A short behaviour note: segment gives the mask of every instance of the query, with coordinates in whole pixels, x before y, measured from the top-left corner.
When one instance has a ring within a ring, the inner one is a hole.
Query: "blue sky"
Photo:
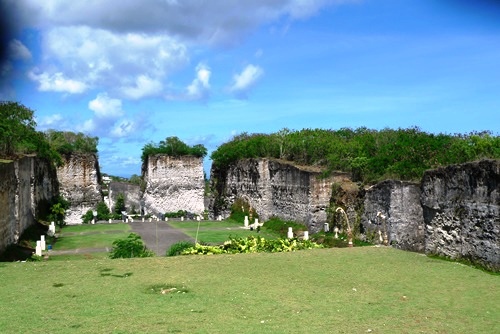
[[[2,43],[4,57],[0,58],[0,100],[17,100],[34,110],[39,130],[53,129],[80,132],[99,137],[99,159],[102,172],[125,177],[140,173],[140,151],[145,144],[176,136],[190,145],[204,144],[210,152],[239,133],[271,133],[283,129],[365,127],[376,129],[418,126],[424,131],[436,133],[464,133],[487,130],[500,134],[500,3],[492,0],[255,0],[251,1],[193,0],[110,0],[106,1],[60,0],[0,0],[0,9],[4,16]],[[204,167],[208,173],[210,161],[207,157]]]

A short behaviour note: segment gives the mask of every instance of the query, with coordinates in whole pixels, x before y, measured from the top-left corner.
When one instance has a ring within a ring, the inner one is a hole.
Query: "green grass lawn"
[[[197,236],[197,240],[205,243],[216,244],[220,244],[232,237],[247,237],[251,235],[255,236],[259,235],[265,238],[279,238],[278,234],[267,230],[263,227],[259,233],[247,229],[243,229],[243,223],[237,223],[231,220],[227,220],[223,221],[200,221],[198,231],[198,222],[190,221],[186,222],[172,221],[168,222],[171,226],[178,229],[193,238]]]
[[[62,227],[57,240],[53,248],[55,250],[66,250],[84,248],[102,248],[111,247],[114,240],[126,237],[130,232],[130,227],[128,224],[120,223],[115,224],[75,225]]]
[[[0,297],[0,333],[30,333],[39,332],[64,333],[363,333],[500,333],[500,277],[460,264],[429,258],[419,254],[387,248],[367,247],[336,249],[320,249],[290,253],[272,253],[202,256],[187,256],[113,260],[104,258],[85,261],[60,261],[0,263]]]

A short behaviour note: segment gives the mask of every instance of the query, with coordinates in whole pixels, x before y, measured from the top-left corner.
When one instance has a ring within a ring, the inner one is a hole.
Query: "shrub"
[[[297,232],[298,231],[307,231],[307,227],[301,224],[291,221],[286,221],[281,219],[277,217],[272,217],[271,219],[265,222],[264,227],[267,230],[269,230],[279,234],[280,236],[285,237],[287,236],[288,228],[292,227],[293,231]]]
[[[174,256],[181,255],[183,251],[187,249],[195,246],[195,244],[191,242],[187,241],[179,241],[171,246],[167,251],[166,254],[166,256]]]
[[[222,245],[214,246],[197,244],[193,247],[185,249],[181,254],[186,255],[203,254],[207,255],[218,254],[254,253],[261,252],[286,252],[306,249],[321,248],[322,246],[309,240],[300,240],[295,238],[291,239],[284,238],[274,239],[266,239],[259,236],[258,237],[250,236],[246,238],[231,238]]]
[[[122,239],[118,239],[113,242],[113,248],[108,256],[113,259],[120,258],[147,257],[153,257],[154,253],[150,250],[147,249],[143,241],[139,235],[135,233],[130,233],[127,237]]]

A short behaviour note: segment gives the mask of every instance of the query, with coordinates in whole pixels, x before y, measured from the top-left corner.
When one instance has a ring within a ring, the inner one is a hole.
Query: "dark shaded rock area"
[[[426,226],[425,247],[425,253],[457,259],[464,259],[494,270],[500,270],[500,160],[484,160],[482,161],[450,166],[426,172],[423,178],[421,188],[421,199],[424,221]]]

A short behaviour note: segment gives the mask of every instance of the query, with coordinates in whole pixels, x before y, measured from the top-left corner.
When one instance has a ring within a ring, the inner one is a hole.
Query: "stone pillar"
[[[45,236],[43,235],[41,235],[41,238],[40,243],[42,251],[45,250],[46,250],[46,245]]]
[[[287,237],[291,239],[292,237],[293,239],[293,232],[292,227],[289,227],[288,230]]]
[[[248,228],[249,223],[248,218],[248,216],[245,216],[244,221],[244,227],[247,228]],[[219,216],[220,218],[220,215]]]
[[[36,247],[35,250],[35,254],[38,256],[42,256],[41,241],[37,241]]]
[[[308,231],[304,231],[303,240],[309,240],[309,232]]]

